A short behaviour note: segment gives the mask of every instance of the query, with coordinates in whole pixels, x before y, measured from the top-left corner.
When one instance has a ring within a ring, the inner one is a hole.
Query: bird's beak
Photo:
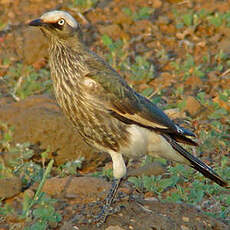
[[[37,19],[33,20],[28,23],[29,26],[43,26],[45,24],[43,20],[39,18],[40,19]]]

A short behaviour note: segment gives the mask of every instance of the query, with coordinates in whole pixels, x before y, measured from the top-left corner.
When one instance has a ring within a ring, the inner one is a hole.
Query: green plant
[[[218,13],[216,13],[213,15],[208,16],[208,20],[210,24],[216,26],[214,27],[218,27],[222,25],[223,23],[224,15],[217,12]]]
[[[130,65],[130,69],[132,72],[132,74],[130,78],[135,81],[145,80],[147,82],[153,79],[155,74],[155,70],[154,66],[147,61],[142,57],[141,56],[137,56],[134,63]]]
[[[27,222],[31,223],[31,220],[33,220],[31,225],[30,223],[28,228],[27,226],[25,229],[47,229],[49,224],[57,222],[57,223],[61,221],[61,217],[60,214],[56,213],[55,209],[53,206],[56,201],[56,200],[50,198],[46,196],[44,192],[42,192],[42,188],[52,168],[54,161],[55,160],[51,160],[48,165],[42,177],[42,179],[35,194],[33,198],[32,198],[25,193],[25,195],[23,205],[23,211],[21,217],[22,218],[26,218]]]
[[[97,5],[98,0],[72,0],[70,3],[71,8],[76,8],[81,10],[85,10],[89,9],[93,7],[95,7],[96,3]]]
[[[172,62],[171,61],[171,65],[175,68],[176,74],[184,73],[183,74],[183,80],[185,80],[189,77],[193,75],[198,77],[202,79],[205,78],[206,71],[205,70],[204,65],[201,64],[197,65],[194,60],[193,56],[189,54],[187,54],[186,57],[187,58],[180,63]]]
[[[154,10],[153,8],[145,7],[141,7],[138,11],[134,12],[129,8],[128,7],[124,7],[123,9],[122,7],[122,10],[125,14],[129,16],[134,20],[136,21],[137,20],[148,19],[153,12],[154,14]]]
[[[140,11],[135,12],[133,16],[134,20],[137,20],[148,19],[150,15],[154,12],[154,9],[152,8],[147,7],[143,7],[138,10]]]
[[[99,172],[92,173],[92,176],[97,177],[104,177],[111,180],[113,179],[113,170],[111,168],[107,169],[103,168],[102,171],[97,171]]]
[[[105,55],[106,60],[115,68],[120,65],[120,59],[124,56],[124,52],[123,49],[124,45],[123,41],[120,40],[114,41],[107,35],[105,35],[107,34],[103,35],[101,39],[102,39],[103,44],[108,48],[109,51],[110,52]]]
[[[82,157],[79,159],[74,161],[70,161],[63,164],[64,165],[59,166],[58,171],[60,176],[63,177],[69,175],[76,175],[77,170],[80,169],[81,169],[83,161],[84,161],[84,158]]]
[[[225,13],[219,12],[215,12],[213,15],[213,12],[210,12],[205,9],[201,9],[200,11],[189,11],[184,14],[180,14],[177,10],[173,9],[173,12],[175,16],[176,20],[176,27],[179,29],[186,27],[195,27],[201,24],[203,24],[207,23],[211,26],[213,26],[217,28],[221,26],[226,25],[228,28],[230,25],[230,13],[228,12],[223,12]]]
[[[12,95],[17,99],[24,99],[29,96],[31,95],[50,91],[52,85],[48,70],[44,68],[42,69],[36,70],[31,66],[25,66],[20,63],[18,63],[13,66],[10,67],[4,78],[7,83],[7,84],[10,89]]]
[[[145,80],[147,84],[149,82],[154,78],[155,74],[155,69],[153,64],[148,61],[143,57],[139,56],[136,56],[134,62],[129,60],[125,45],[124,41],[118,40],[114,42],[108,35],[103,35],[102,38],[103,44],[109,49],[109,53],[105,56],[107,60],[114,68],[118,68],[126,72],[130,79],[137,82],[140,81]],[[149,96],[153,93],[153,89],[152,87],[148,87],[141,93],[145,96]]]
[[[180,202],[184,202],[195,205],[201,205],[206,200],[210,198],[220,203],[220,209],[216,211],[211,210],[209,214],[215,217],[223,218],[230,222],[228,215],[230,211],[229,207],[230,197],[224,188],[212,183],[207,179],[203,177],[200,173],[195,173],[192,169],[179,164],[175,166],[169,168],[170,175],[166,177],[162,175],[158,176],[148,176],[132,177],[128,178],[128,181],[134,184],[137,189],[143,192],[150,191],[157,195],[157,197],[163,201]],[[228,157],[222,159],[222,165],[221,170],[217,170],[223,177],[230,178],[230,162]],[[186,184],[189,182],[188,187]],[[170,190],[174,188],[172,192]]]
[[[0,121],[1,138],[0,141],[0,151],[9,151],[11,145],[10,144],[12,140],[13,136],[13,132],[14,128],[13,127],[9,127],[6,123]]]
[[[13,208],[7,204],[0,203],[0,215],[4,217],[5,216],[12,215],[16,218],[25,220],[28,226],[24,229],[47,229],[50,223],[57,223],[61,221],[61,217],[60,214],[56,213],[54,206],[56,200],[49,198],[43,191],[42,193],[42,188],[46,180],[49,175],[55,160],[51,160],[46,168],[42,167],[31,160],[35,152],[30,148],[30,143],[25,143],[13,145],[12,143],[13,133],[13,128],[8,126],[7,124],[1,123],[0,127],[2,131],[2,137],[3,137],[0,141],[0,147],[1,151],[7,152],[7,166],[3,160],[0,164],[0,173],[1,177],[15,176],[19,176],[21,178],[23,186],[26,187],[34,183],[35,182],[39,182],[38,188],[34,196],[32,197],[27,194],[27,192],[24,193],[24,198],[22,204],[22,212],[20,213]],[[46,152],[41,154],[45,162]]]
[[[0,203],[0,216],[8,216],[10,214],[14,215],[15,214],[15,210],[8,204],[3,205],[1,200]]]

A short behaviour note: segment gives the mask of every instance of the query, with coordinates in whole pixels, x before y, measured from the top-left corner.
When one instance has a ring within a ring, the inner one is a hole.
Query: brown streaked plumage
[[[49,49],[51,76],[53,81],[56,98],[63,111],[87,142],[98,149],[108,152],[112,156],[114,177],[118,179],[122,178],[126,173],[126,167],[122,155],[126,155],[130,157],[134,157],[147,154],[157,157],[161,157],[189,165],[220,185],[226,187],[227,183],[208,166],[192,155],[180,146],[178,142],[184,143],[196,146],[197,144],[190,138],[195,135],[190,131],[183,128],[177,125],[162,111],[146,98],[140,95],[132,89],[120,75],[101,58],[87,48],[82,42],[80,26],[73,17],[66,12],[62,11],[52,11],[42,15],[39,19],[30,22],[30,26],[39,26],[46,35],[49,41]],[[110,204],[114,194],[110,197],[108,204]],[[118,182],[115,187],[117,188]]]

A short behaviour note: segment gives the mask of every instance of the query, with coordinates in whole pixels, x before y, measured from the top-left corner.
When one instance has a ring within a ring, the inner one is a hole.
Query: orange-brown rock
[[[85,203],[94,202],[101,199],[104,200],[111,186],[110,183],[109,183],[102,179],[94,177],[74,177],[68,176],[70,177],[60,178],[51,178],[46,181],[43,188],[43,192],[55,197],[59,197],[68,198],[72,200],[73,201],[71,202],[84,204]]]
[[[60,110],[54,99],[47,96],[31,96],[24,100],[18,102],[6,103],[2,99],[0,105],[0,121],[4,122],[15,128],[13,137],[14,143],[20,143],[29,142],[33,144],[39,144],[41,149],[48,149],[49,158],[54,158],[57,164],[63,163],[69,160],[79,159],[80,157],[84,157],[86,165],[90,162],[90,167],[93,168],[99,164],[105,159],[107,155],[100,153],[85,143],[79,134],[66,119]]]
[[[11,177],[9,178],[0,178],[0,198],[9,198],[14,196],[21,192],[22,186],[21,179],[17,177]]]
[[[197,101],[194,97],[190,96],[188,96],[186,100],[186,105],[184,109],[184,111],[188,112],[190,115],[194,117],[194,116],[198,115],[202,108],[202,106],[199,101]]]

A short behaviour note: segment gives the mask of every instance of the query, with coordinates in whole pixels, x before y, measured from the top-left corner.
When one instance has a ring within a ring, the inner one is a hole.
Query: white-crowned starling
[[[82,41],[82,35],[79,23],[69,14],[63,11],[52,11],[44,14],[38,19],[34,20],[29,23],[30,26],[39,26],[49,40],[49,56],[51,75],[57,100],[64,113],[70,120],[74,126],[82,136],[86,142],[98,149],[109,153],[113,162],[113,173],[115,181],[107,198],[105,207],[103,210],[103,221],[106,219],[107,212],[115,194],[121,178],[125,176],[126,172],[126,167],[122,155],[130,157],[136,157],[144,154],[148,154],[155,157],[160,157],[186,164],[199,171],[206,177],[214,181],[221,186],[227,187],[227,183],[207,165],[192,155],[181,146],[177,142],[196,146],[198,144],[189,137],[195,136],[192,132],[176,124],[161,110],[149,100],[139,94],[127,84],[125,80],[108,64],[100,57],[86,47]]]

